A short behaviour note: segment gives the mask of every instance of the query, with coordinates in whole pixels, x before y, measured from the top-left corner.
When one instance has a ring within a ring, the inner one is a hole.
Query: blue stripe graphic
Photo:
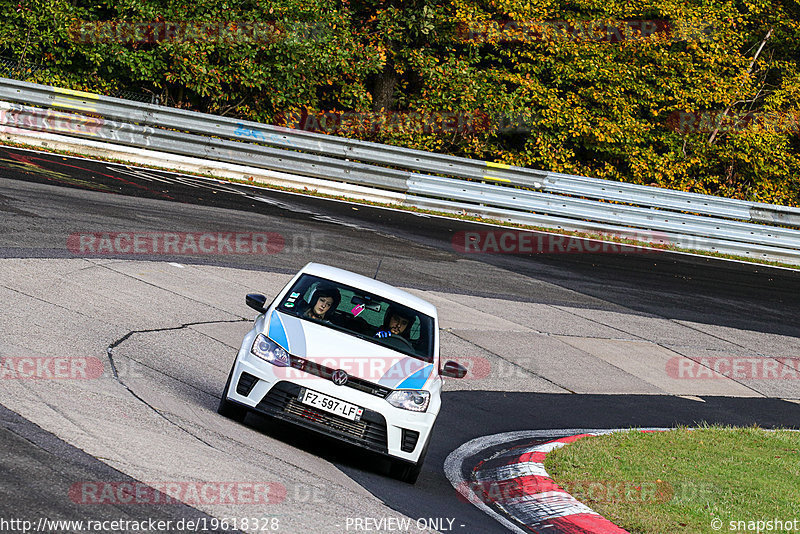
[[[289,352],[291,352],[288,342],[287,336],[279,315],[277,311],[273,311],[270,320],[268,335],[269,338]]]
[[[421,389],[427,380],[433,368],[433,365],[427,365],[410,376],[398,385],[396,389]]]

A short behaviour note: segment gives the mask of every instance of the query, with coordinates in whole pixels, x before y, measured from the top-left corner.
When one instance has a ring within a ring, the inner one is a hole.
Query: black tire
[[[428,449],[432,432],[429,435],[428,440],[425,444],[418,460],[416,464],[402,461],[392,461],[390,468],[390,476],[393,478],[412,485],[415,484],[422,470],[422,468]]]
[[[420,461],[415,464],[399,461],[393,461],[391,465],[390,472],[391,477],[401,481],[412,485],[415,484],[421,472],[424,458],[421,458]]]
[[[243,406],[227,400],[226,395],[231,383],[233,372],[233,366],[230,372],[218,406],[217,411],[220,415],[240,423],[244,420],[248,410]]]

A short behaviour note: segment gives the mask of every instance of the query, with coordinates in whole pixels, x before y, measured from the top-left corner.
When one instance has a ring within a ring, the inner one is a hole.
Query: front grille
[[[416,446],[419,436],[419,432],[406,429],[402,429],[402,437],[401,450],[405,452],[413,452]]]
[[[387,453],[387,436],[386,423],[384,417],[378,413],[365,408],[359,421],[354,421],[316,409],[301,403],[298,399],[301,387],[293,383],[282,381],[275,385],[256,407],[258,410],[292,422],[299,425],[319,431],[331,436],[348,441],[379,452]]]
[[[245,372],[243,372],[240,376],[239,380],[237,384],[236,391],[239,395],[248,396],[257,382],[258,381],[257,377]]]
[[[363,438],[367,428],[367,424],[363,421],[353,421],[320,411],[314,408],[301,403],[295,398],[289,398],[287,403],[284,407],[284,411],[309,420],[313,422],[325,425],[335,430],[352,435],[358,438]]]
[[[385,398],[390,394],[391,390],[387,388],[356,377],[350,376],[347,383],[345,385],[352,388],[374,395]]]
[[[331,376],[335,369],[292,355],[291,358],[291,366],[295,368],[324,379],[330,380]],[[386,398],[391,393],[391,389],[357,377],[350,375],[345,386],[382,398]]]

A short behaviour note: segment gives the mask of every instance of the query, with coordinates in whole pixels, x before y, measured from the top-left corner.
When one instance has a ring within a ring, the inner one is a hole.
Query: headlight
[[[277,366],[286,367],[290,365],[290,357],[288,352],[263,334],[259,334],[256,338],[251,349],[251,353],[258,357],[267,361]]]
[[[430,399],[430,392],[422,390],[398,390],[391,393],[386,399],[393,406],[403,409],[419,412],[423,412],[427,409]]]

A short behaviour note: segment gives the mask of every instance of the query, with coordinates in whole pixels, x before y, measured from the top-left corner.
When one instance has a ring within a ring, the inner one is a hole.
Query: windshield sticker
[[[360,304],[356,306],[351,310],[352,315],[357,317],[359,315],[363,312],[365,308],[364,304]]]
[[[300,292],[292,292],[290,296],[284,304],[284,307],[288,308],[292,308],[295,304],[295,300],[300,296]]]

